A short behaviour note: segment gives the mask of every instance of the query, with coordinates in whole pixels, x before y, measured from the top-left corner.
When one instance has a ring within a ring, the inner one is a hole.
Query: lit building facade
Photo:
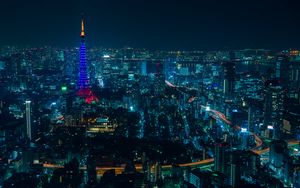
[[[233,61],[229,61],[231,62],[227,62],[223,63],[224,73],[223,88],[223,92],[226,96],[228,94],[233,94],[234,90],[235,73],[235,62]]]
[[[267,82],[266,85],[265,89],[264,102],[264,128],[266,129],[265,134],[265,136],[269,138],[278,139],[280,138],[280,134],[283,122],[283,102],[284,92],[282,88],[278,83],[274,82]]]
[[[31,125],[32,127],[31,122],[31,101],[27,100],[25,101],[26,109],[26,135],[29,140],[33,139],[32,138]]]

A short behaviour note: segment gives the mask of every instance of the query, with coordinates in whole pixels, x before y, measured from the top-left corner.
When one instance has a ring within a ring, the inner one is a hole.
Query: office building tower
[[[228,178],[228,184],[232,187],[241,187],[241,178],[242,176],[246,177],[255,175],[258,172],[260,161],[259,155],[258,155],[251,151],[239,150],[232,150],[228,152],[227,151],[226,156],[227,156],[226,167],[225,173]]]
[[[234,61],[230,61],[228,62],[224,62],[223,65],[224,72],[223,87],[223,92],[225,95],[229,95],[233,94],[234,90],[235,73],[235,63]]]
[[[240,166],[237,164],[230,164],[230,177],[229,184],[233,187],[239,187],[240,181]]]
[[[264,120],[263,124],[266,131],[266,137],[274,139],[280,139],[280,134],[283,122],[283,101],[284,93],[283,88],[279,85],[277,81],[267,81],[265,86],[264,95]]]
[[[14,54],[12,54],[9,59],[9,61],[7,65],[8,70],[11,75],[19,75],[21,72],[21,67],[22,55],[18,53]]]
[[[156,162],[154,168],[154,174],[155,182],[159,181],[161,179],[161,175],[162,171],[161,170],[161,166],[159,162]]]
[[[140,68],[141,73],[139,73],[143,76],[147,76],[147,62],[146,61],[142,61],[140,64],[141,67]]]
[[[299,90],[300,88],[300,62],[293,62],[292,64],[291,62],[290,69],[290,73],[289,71],[290,77],[290,89],[297,90]]]
[[[62,176],[63,184],[65,184],[67,188],[68,187],[79,187],[79,184],[80,186],[82,180],[81,179],[81,175],[79,169],[79,163],[77,159],[75,158],[73,158],[70,162],[64,165],[64,172]]]
[[[270,165],[271,165],[276,168],[280,168],[284,166],[288,159],[288,155],[289,153],[287,143],[283,140],[275,140],[271,142],[270,147],[270,151],[269,155]]]
[[[87,170],[88,180],[88,184],[92,187],[96,185],[97,183],[97,177],[96,164],[96,160],[94,155],[90,155],[87,160]]]
[[[284,88],[289,88],[290,84],[289,82],[290,78],[290,73],[289,71],[290,63],[287,56],[283,55],[278,55],[276,59],[275,70],[275,74],[274,76],[275,80],[279,81],[280,85]]]
[[[221,172],[223,173],[225,172],[226,158],[226,157],[225,153],[228,148],[229,150],[229,144],[227,143],[217,143],[216,145],[215,143],[215,148],[214,161],[214,165],[215,171]]]
[[[194,169],[189,173],[189,177],[187,181],[192,186],[190,187],[204,188],[208,187],[212,187],[212,183],[211,185],[212,179],[212,174],[210,172],[206,171],[202,171],[199,169]]]
[[[32,138],[32,133],[31,130],[32,132],[31,128],[32,129],[31,125],[32,127],[31,122],[31,101],[27,100],[25,101],[26,111],[26,135],[29,140],[33,139]]]
[[[163,73],[163,65],[159,62],[157,63],[156,64],[156,81],[154,89],[154,94],[157,95],[162,95],[165,89],[165,75]]]
[[[73,62],[69,61],[66,61],[65,65],[64,66],[64,76],[68,78],[72,78],[74,77],[73,74],[74,76],[74,71]]]

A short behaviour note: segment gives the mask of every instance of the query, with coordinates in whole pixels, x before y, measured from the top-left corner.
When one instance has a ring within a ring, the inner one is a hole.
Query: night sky
[[[84,12],[86,19],[87,46],[119,47],[128,46],[155,49],[198,49],[202,50],[225,49],[260,48],[279,49],[300,47],[300,3],[296,1],[284,0],[209,0],[204,1],[196,0],[81,0],[1,0],[0,11],[0,45],[52,45],[61,47],[78,46],[80,30],[80,21],[81,13]]]

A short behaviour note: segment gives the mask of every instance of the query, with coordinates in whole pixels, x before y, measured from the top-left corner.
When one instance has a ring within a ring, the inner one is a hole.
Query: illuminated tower
[[[87,63],[86,52],[85,39],[84,22],[82,19],[81,26],[81,33],[80,35],[81,39],[80,54],[80,59],[79,72],[78,87],[79,91],[84,92],[80,94],[86,94],[84,90],[87,90],[89,87],[89,82],[87,74]]]
[[[98,101],[98,99],[93,93],[90,88],[89,83],[89,81],[87,71],[87,61],[86,52],[85,39],[84,20],[82,20],[81,25],[81,31],[80,35],[81,39],[80,54],[79,75],[78,82],[77,87],[78,85],[78,90],[77,94],[81,97],[86,99],[84,100],[88,103],[90,103],[94,101]]]
[[[31,101],[27,100],[25,101],[26,109],[26,135],[30,140],[32,139],[31,124]]]

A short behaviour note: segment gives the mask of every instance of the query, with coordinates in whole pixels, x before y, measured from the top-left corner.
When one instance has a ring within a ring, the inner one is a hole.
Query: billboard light
[[[61,91],[65,92],[66,90],[67,92],[67,86],[62,86],[61,89]]]

